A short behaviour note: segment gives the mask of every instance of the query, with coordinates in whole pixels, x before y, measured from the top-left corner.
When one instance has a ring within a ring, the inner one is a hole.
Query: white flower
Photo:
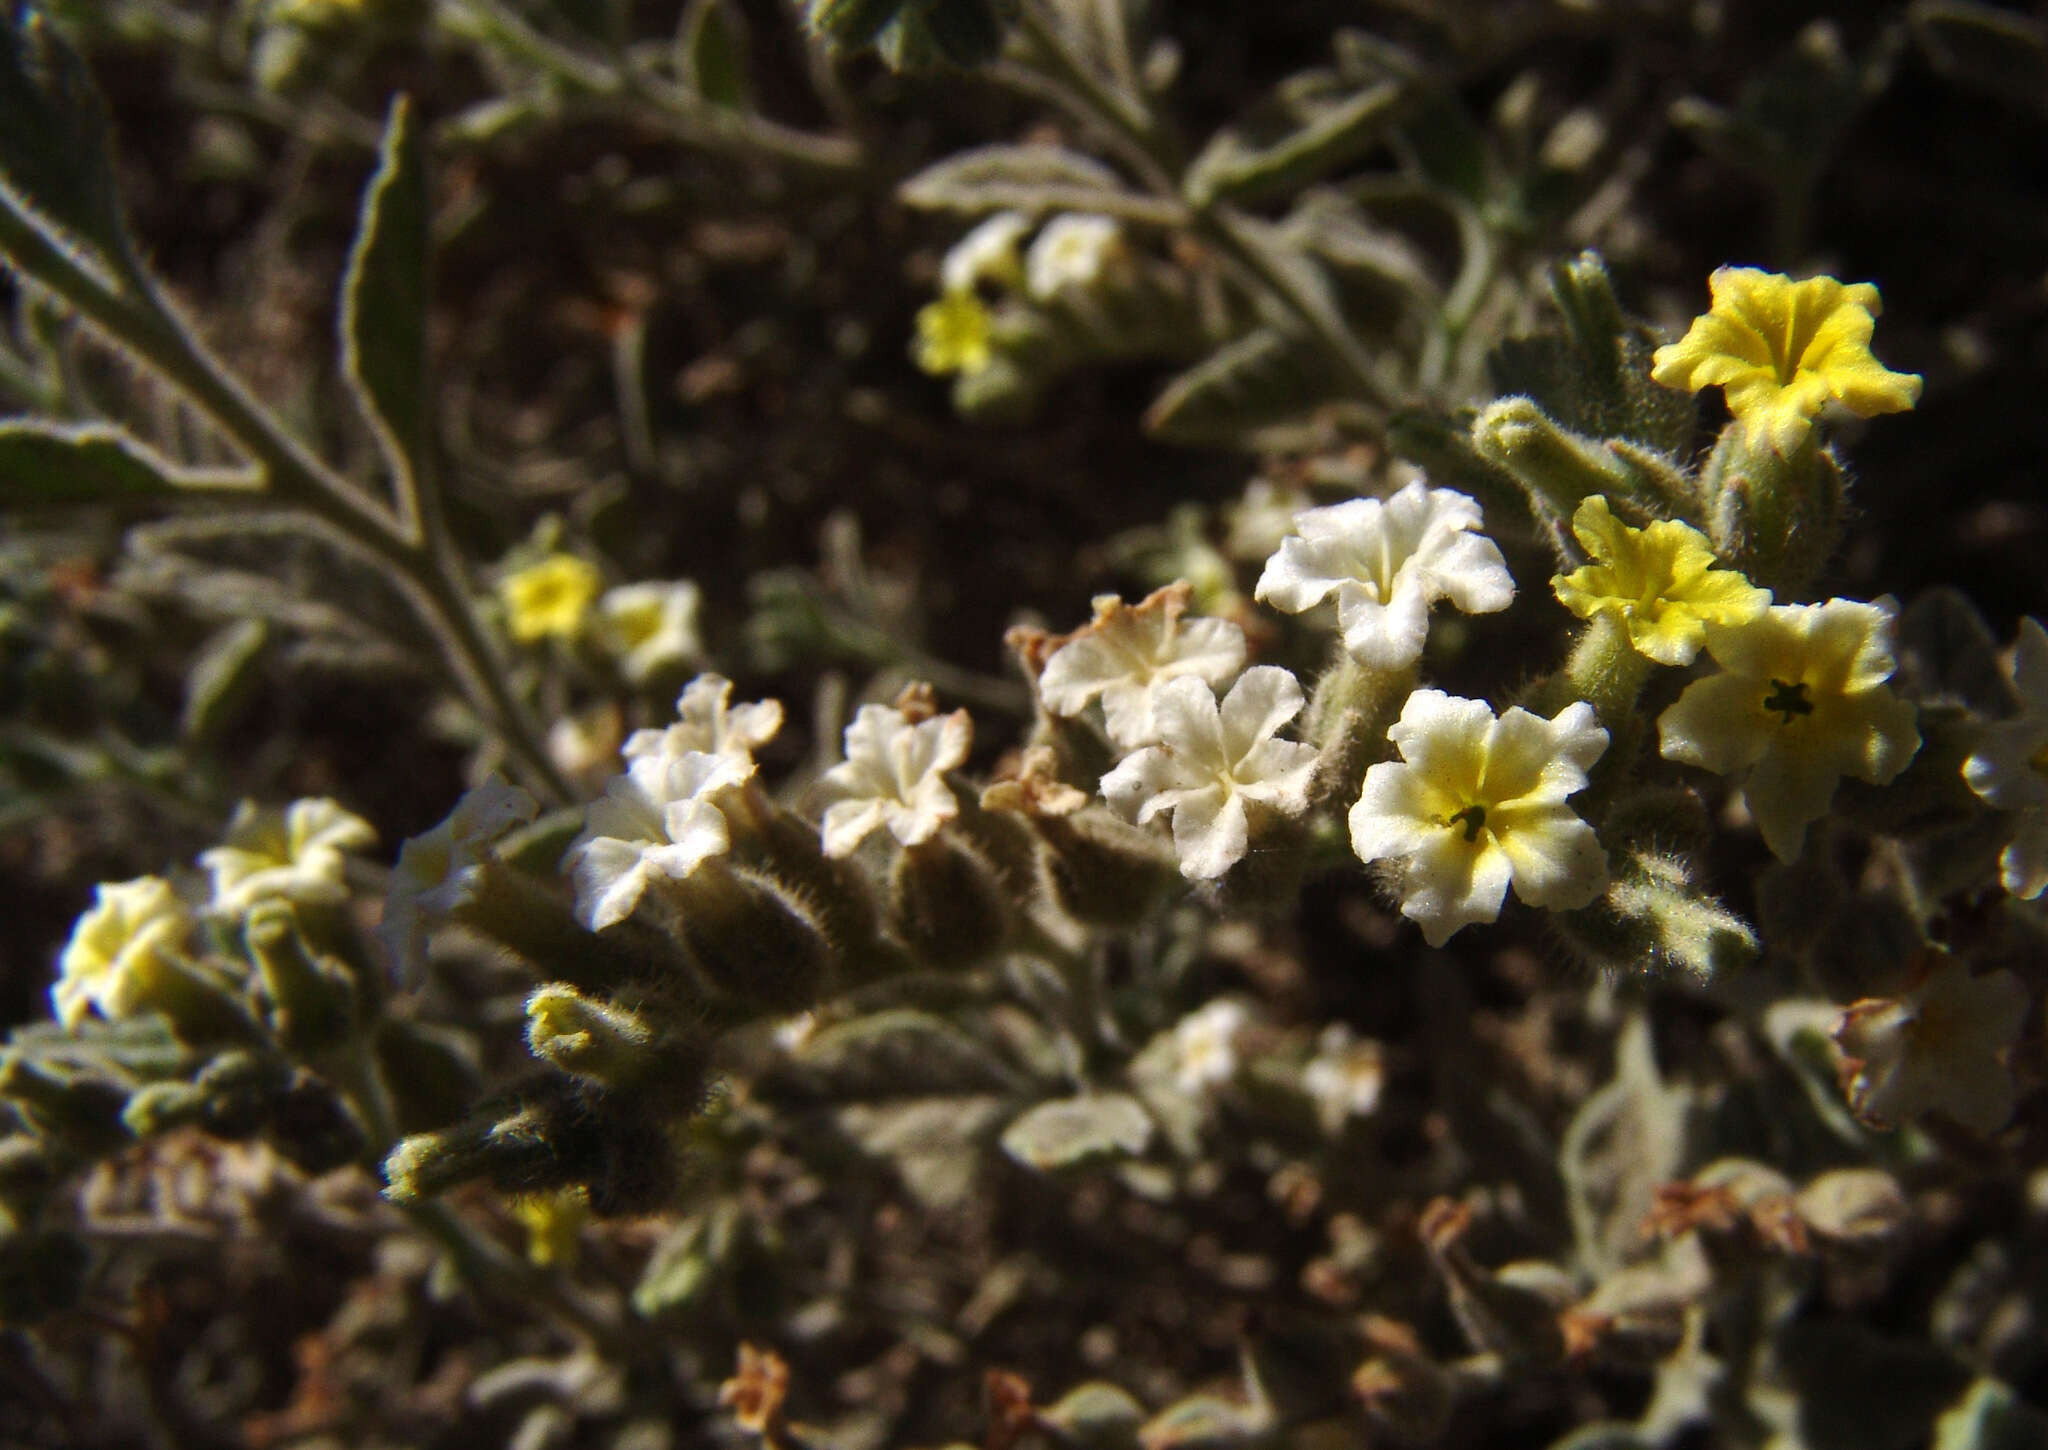
[[[1964,762],[1963,774],[1970,788],[1994,808],[2015,813],[2012,838],[2001,856],[2002,879],[2008,893],[2031,900],[2048,888],[2048,633],[2035,618],[2022,618],[2014,653],[2013,682],[2022,704],[2018,716],[1985,725],[1976,751]]]
[[[1477,531],[1483,521],[1479,504],[1460,492],[1431,488],[1418,479],[1385,500],[1365,498],[1303,512],[1294,519],[1294,531],[1269,560],[1255,589],[1255,597],[1287,613],[1303,613],[1334,594],[1345,646],[1360,662],[1384,670],[1414,664],[1424,649],[1430,605],[1444,598],[1466,614],[1502,611],[1516,592],[1498,547]]]
[[[772,739],[780,730],[785,715],[780,701],[768,700],[731,707],[732,681],[708,672],[691,681],[677,701],[678,722],[662,730],[637,730],[626,740],[622,753],[629,762],[651,756],[677,757],[693,751],[718,756],[730,761],[747,778],[754,773],[753,751]]]
[[[1377,1109],[1385,1082],[1385,1065],[1379,1043],[1357,1038],[1345,1023],[1331,1023],[1320,1034],[1317,1053],[1305,1067],[1301,1085],[1315,1104],[1319,1121],[1326,1132],[1335,1137],[1351,1116],[1367,1116]]]
[[[59,959],[59,978],[50,990],[54,1013],[66,1030],[74,1030],[93,1007],[110,1020],[148,1008],[166,976],[178,970],[168,960],[181,952],[195,930],[195,919],[164,878],[148,876],[120,883],[102,883],[95,888],[95,905],[79,917]]]
[[[1875,1127],[1890,1127],[1937,1108],[1980,1135],[1995,1132],[2009,1120],[2017,1097],[2013,1076],[2003,1057],[2028,1024],[2028,991],[2012,972],[2000,969],[1975,978],[1960,960],[1937,952],[1922,960],[1920,980],[1900,998],[1864,999],[1846,1009],[1834,1034],[1845,1056],[1843,1079],[1850,1105],[1858,1118]]]
[[[601,646],[618,659],[622,674],[628,681],[641,684],[665,668],[691,662],[704,652],[697,624],[702,592],[693,581],[684,580],[671,582],[642,582],[615,587],[602,594],[595,609],[595,635]]]
[[[1102,278],[1107,266],[1121,252],[1122,236],[1118,222],[1106,216],[1064,213],[1048,222],[1033,242],[1026,258],[1027,289],[1033,298],[1048,302],[1070,289],[1086,291]]]
[[[627,918],[651,882],[660,879],[685,879],[709,858],[723,854],[731,843],[727,822],[713,797],[724,788],[744,782],[749,772],[725,757],[692,751],[676,755],[650,754],[634,760],[627,772],[610,780],[605,797],[589,806],[585,829],[572,844],[567,858],[576,886],[578,916],[594,932]]]
[[[242,800],[230,822],[222,845],[202,852],[197,860],[210,874],[212,889],[211,910],[221,915],[238,916],[263,899],[280,898],[304,905],[334,905],[346,900],[344,851],[374,846],[376,835],[371,825],[328,798],[300,799],[281,811]]]
[[[1588,703],[1574,703],[1548,721],[1516,706],[1497,718],[1487,703],[1421,689],[1411,694],[1389,737],[1404,758],[1372,766],[1349,820],[1354,849],[1364,862],[1393,861],[1403,914],[1419,923],[1430,946],[1440,946],[1464,924],[1496,920],[1511,881],[1519,898],[1536,907],[1569,909],[1588,905],[1607,885],[1606,858],[1593,830],[1563,802],[1587,784],[1586,772],[1607,748],[1608,736]]]
[[[989,217],[963,236],[947,253],[941,265],[941,284],[944,292],[971,292],[984,280],[1009,288],[1021,284],[1024,272],[1018,256],[1019,244],[1032,227],[1029,219],[1018,212],[1001,212]]]
[[[1039,677],[1039,696],[1049,710],[1064,717],[1078,714],[1099,696],[1108,735],[1121,750],[1132,750],[1159,740],[1153,709],[1160,688],[1169,680],[1192,676],[1219,690],[1245,666],[1246,646],[1243,630],[1225,619],[1182,619],[1193,592],[1184,579],[1152,593],[1136,606],[1126,606],[1118,596],[1106,594],[1093,599],[1094,619],[1052,650]]]
[[[873,831],[884,826],[905,847],[925,842],[958,813],[958,803],[943,774],[965,761],[971,742],[971,722],[966,710],[913,722],[902,711],[885,705],[863,705],[844,733],[846,760],[825,773],[821,783],[837,797],[822,815],[822,845],[828,856],[847,857]]]
[[[1185,1092],[1198,1093],[1231,1080],[1239,1069],[1234,1040],[1249,1017],[1243,1005],[1232,999],[1217,999],[1180,1020],[1173,1029],[1176,1083]]]
[[[443,917],[467,900],[495,843],[515,827],[534,820],[539,806],[529,793],[493,777],[464,795],[446,819],[428,831],[403,842],[389,882],[383,916],[378,931],[398,968],[401,981],[418,982],[424,967],[427,929],[431,919]]]
[[[1249,807],[1255,804],[1289,815],[1307,810],[1307,789],[1318,755],[1310,745],[1273,739],[1274,733],[1300,711],[1306,699],[1292,673],[1274,666],[1257,666],[1245,672],[1221,703],[1203,680],[1182,675],[1160,687],[1155,707],[1160,743],[1133,753],[1104,778],[1100,788],[1112,804],[1142,825],[1170,810],[1174,842],[1184,877],[1201,880],[1220,878],[1247,853],[1250,830]]]

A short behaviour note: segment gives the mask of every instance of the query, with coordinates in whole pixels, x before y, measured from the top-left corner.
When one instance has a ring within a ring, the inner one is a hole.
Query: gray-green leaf
[[[1253,447],[1260,433],[1300,419],[1335,391],[1310,349],[1270,328],[1261,327],[1223,346],[1209,357],[1171,381],[1149,409],[1145,419],[1148,430],[1166,441],[1192,445]]]
[[[748,69],[744,30],[725,0],[692,0],[684,12],[677,39],[678,71],[682,81],[706,101],[725,108],[745,110],[752,107],[752,89]]]
[[[254,492],[252,484],[244,476],[184,470],[163,459],[126,432],[104,425],[71,426],[24,420],[0,423],[0,507],[25,509],[42,506],[164,501],[206,493]]]
[[[180,733],[191,742],[213,737],[238,711],[250,696],[255,679],[255,670],[271,634],[266,620],[248,617],[219,630],[204,644],[188,672]]]
[[[2033,111],[2048,113],[2048,25],[2012,10],[1966,0],[1920,0],[1909,8],[1908,17],[1915,39],[1936,71],[1956,82]]]
[[[7,192],[76,240],[87,243],[108,258],[127,257],[131,252],[117,190],[106,107],[83,59],[48,21],[31,11],[22,19],[0,22],[0,176]]]
[[[1050,145],[992,145],[957,154],[930,167],[903,183],[899,195],[906,204],[923,209],[983,213],[1010,209],[1036,215],[1057,211],[1129,213],[1133,204],[1148,201],[1129,190],[1113,170],[1085,155]]]
[[[1300,122],[1273,140],[1260,141],[1238,127],[1219,131],[1190,168],[1183,187],[1191,203],[1199,207],[1225,199],[1252,199],[1298,188],[1356,159],[1388,131],[1398,116],[1408,93],[1402,82],[1388,80],[1299,103]]]
[[[422,142],[410,99],[401,95],[392,102],[377,169],[367,189],[345,279],[342,300],[343,362],[360,404],[394,472],[412,484],[420,480],[428,445],[430,408],[427,380],[427,339],[429,202]]]

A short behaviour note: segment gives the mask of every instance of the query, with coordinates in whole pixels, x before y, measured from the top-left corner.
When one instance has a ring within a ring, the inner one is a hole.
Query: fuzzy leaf
[[[1184,187],[1190,202],[1200,208],[1218,200],[1254,198],[1296,189],[1358,158],[1390,128],[1408,96],[1407,87],[1397,81],[1387,80],[1325,96],[1297,108],[1306,114],[1298,125],[1271,141],[1255,140],[1239,127],[1220,130],[1189,169]]]
[[[641,1317],[652,1318],[670,1310],[687,1306],[709,1288],[730,1258],[739,1236],[740,1206],[726,1197],[700,1212],[686,1216],[657,1243],[631,1296],[634,1309]]]
[[[23,509],[41,506],[163,501],[209,492],[249,492],[247,483],[226,475],[197,473],[179,469],[121,430],[103,425],[68,426],[35,421],[0,422],[0,508]]]
[[[994,1090],[1015,1086],[1013,1076],[985,1045],[941,1017],[910,1008],[894,1008],[868,1014],[818,1031],[805,1045],[786,1075],[794,1085],[830,1099],[863,1101]]]
[[[189,742],[210,739],[228,722],[249,697],[255,681],[255,667],[261,659],[271,631],[262,618],[247,618],[229,625],[215,633],[200,650],[187,675],[181,733]]]
[[[1932,66],[1945,77],[2015,105],[2048,114],[2048,25],[2012,10],[1969,0],[1920,0],[1907,11],[1913,35]]]
[[[1658,1071],[1647,1020],[1636,1015],[1625,1025],[1617,1042],[1615,1078],[1586,1100],[1568,1128],[1559,1153],[1559,1167],[1566,1184],[1582,1270],[1598,1275],[1623,1266],[1647,1247],[1639,1229],[1653,1202],[1654,1187],[1678,1176],[1687,1162],[1690,1094],[1665,1085]]]
[[[1229,343],[1170,382],[1145,415],[1146,429],[1160,439],[1179,444],[1253,447],[1261,432],[1301,418],[1333,391],[1309,351],[1272,328],[1259,328]]]
[[[962,1203],[974,1188],[981,1164],[983,1136],[998,1122],[1006,1107],[1004,1099],[988,1096],[923,1098],[877,1105],[853,1104],[839,1108],[834,1116],[840,1127],[867,1153],[890,1160],[913,1196],[928,1209],[943,1211]]]
[[[752,88],[748,70],[744,30],[725,0],[692,0],[684,12],[677,39],[677,69],[685,84],[704,100],[721,107],[744,110],[752,107]]]
[[[1024,213],[1126,211],[1136,198],[1113,170],[1082,154],[1051,145],[991,145],[956,154],[932,166],[903,183],[898,194],[907,205],[924,209],[981,213],[1012,209]]]
[[[74,239],[85,242],[110,258],[129,254],[130,248],[118,195],[105,104],[84,61],[55,28],[30,9],[23,19],[0,21],[0,177],[8,191]]]
[[[1012,1122],[1002,1135],[1002,1147],[1014,1160],[1042,1172],[1068,1167],[1087,1160],[1107,1156],[1130,1157],[1142,1153],[1152,1139],[1153,1121],[1136,1099],[1121,1093],[1073,1097],[1040,1103]]]
[[[342,302],[343,362],[359,402],[395,474],[416,483],[422,472],[429,433],[429,392],[427,384],[427,306],[430,215],[423,144],[410,100],[402,95],[392,102],[376,171],[365,194],[344,283]]]
[[[2008,1385],[1997,1380],[1980,1377],[1954,1406],[1937,1418],[1932,1450],[2044,1450],[2048,1445],[2048,1415],[2021,1402]]]
[[[1918,595],[1900,616],[1897,629],[1900,660],[1899,678],[1895,683],[1924,703],[1950,699],[1983,714],[1998,717],[2011,713],[2018,703],[2004,670],[2000,666],[1997,642],[1979,610],[1960,590],[1943,586]]]

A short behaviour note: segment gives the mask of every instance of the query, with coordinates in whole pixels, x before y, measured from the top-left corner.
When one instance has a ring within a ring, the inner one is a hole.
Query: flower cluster
[[[597,567],[574,553],[554,552],[503,573],[497,582],[497,597],[508,635],[520,644],[590,639],[629,684],[643,684],[700,659],[704,652],[698,624],[702,592],[693,581],[646,581],[605,588]]]
[[[1033,223],[1020,213],[1002,212],[987,218],[957,242],[940,263],[940,295],[917,313],[913,357],[921,369],[935,375],[983,373],[994,362],[1018,315],[1027,307],[1085,306],[1093,292],[1114,282],[1129,258],[1122,230],[1114,219],[1098,215],[1062,214],[1046,222],[1025,249]]]

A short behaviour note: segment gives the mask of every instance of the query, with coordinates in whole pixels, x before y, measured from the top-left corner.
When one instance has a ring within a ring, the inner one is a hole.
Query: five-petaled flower
[[[197,860],[210,874],[212,891],[210,910],[222,916],[238,916],[263,899],[280,898],[304,905],[335,905],[347,899],[344,852],[375,845],[375,828],[329,798],[299,799],[281,811],[243,800],[230,821],[222,845],[202,852]]]
[[[1890,371],[1875,359],[1868,346],[1881,305],[1878,289],[1869,283],[1846,285],[1826,275],[1800,280],[1751,268],[1722,266],[1711,275],[1711,311],[1695,319],[1683,340],[1656,350],[1651,377],[1666,387],[1689,392],[1722,385],[1730,409],[1750,439],[1789,457],[1806,438],[1815,418],[1831,398],[1862,417],[1912,409],[1921,393],[1921,377]]]
[[[1749,624],[1733,627],[1707,625],[1707,647],[1722,672],[1694,682],[1658,720],[1662,755],[1741,779],[1744,800],[1771,850],[1783,861],[1798,859],[1809,824],[1827,813],[1839,778],[1845,775],[1882,786],[1902,772],[1919,747],[1914,708],[1885,685],[1896,667],[1890,641],[1891,608],[1836,598],[1819,605],[1774,606]]]
[[[1581,503],[1572,522],[1573,533],[1594,562],[1552,580],[1557,599],[1583,620],[1609,614],[1621,620],[1636,651],[1662,665],[1677,666],[1692,663],[1706,640],[1706,624],[1737,626],[1759,618],[1771,602],[1770,591],[1753,586],[1739,571],[1715,567],[1717,561],[1705,536],[1681,521],[1656,521],[1639,530],[1615,520],[1604,497],[1592,494]]]
[[[601,577],[595,566],[573,554],[556,553],[507,574],[498,583],[499,598],[505,612],[506,627],[513,639],[528,644],[545,638],[572,638],[580,633],[601,587]]]
[[[706,673],[690,681],[677,701],[678,721],[661,730],[647,729],[635,731],[625,742],[621,753],[629,762],[653,755],[679,756],[692,751],[723,757],[731,762],[743,778],[754,774],[753,751],[768,743],[780,730],[784,716],[782,703],[771,699],[732,707],[729,703],[734,684],[716,673]]]
[[[1386,500],[1366,498],[1306,511],[1296,516],[1292,533],[1267,563],[1255,590],[1256,598],[1288,613],[1303,613],[1334,595],[1345,646],[1362,663],[1380,669],[1402,668],[1417,661],[1423,651],[1431,605],[1444,598],[1466,613],[1489,613],[1507,608],[1516,590],[1497,546],[1477,531],[1483,522],[1479,504],[1460,492],[1430,487],[1416,479]]]
[[[1032,244],[1025,260],[1027,288],[1033,298],[1048,302],[1070,291],[1084,292],[1094,287],[1123,253],[1122,230],[1112,217],[1065,213],[1048,221]]]
[[[537,816],[538,804],[529,793],[493,777],[465,794],[444,821],[429,830],[403,842],[390,878],[379,934],[396,965],[401,982],[416,983],[423,974],[428,926],[471,898],[487,858],[500,837]]]
[[[91,1009],[112,1020],[149,1008],[160,993],[196,928],[194,916],[179,899],[168,881],[154,875],[95,887],[95,905],[79,917],[60,957],[58,979],[50,991],[56,1019],[68,1030],[75,1029]]]
[[[1231,998],[1218,998],[1180,1020],[1172,1030],[1176,1084],[1187,1093],[1200,1093],[1229,1082],[1236,1074],[1239,1064],[1235,1039],[1250,1018],[1243,1004]]]
[[[1522,901],[1543,908],[1572,909],[1588,905],[1607,886],[1607,858],[1593,830],[1564,802],[1588,784],[1587,773],[1609,741],[1591,706],[1578,701],[1548,721],[1516,706],[1497,718],[1487,703],[1420,689],[1411,694],[1389,735],[1403,759],[1371,766],[1348,820],[1354,849],[1364,862],[1392,862],[1402,914],[1419,923],[1430,946],[1440,946],[1465,924],[1496,920],[1511,882]]]
[[[605,592],[596,605],[594,632],[599,643],[618,660],[621,673],[631,683],[642,683],[668,667],[689,664],[704,652],[697,624],[702,592],[693,581],[683,580],[671,582],[643,582],[619,586]]]
[[[917,335],[913,350],[915,362],[924,371],[937,377],[955,373],[971,375],[984,371],[995,358],[994,317],[987,305],[971,290],[946,292],[920,309],[916,317]]]
[[[958,800],[943,776],[966,760],[971,744],[971,719],[965,710],[915,721],[901,709],[872,703],[861,708],[844,732],[846,760],[826,772],[820,782],[834,798],[823,813],[821,838],[824,851],[835,858],[850,855],[875,830],[885,827],[900,844],[909,848],[928,841],[959,812]]]
[[[2016,1096],[2013,1078],[2001,1055],[2016,1041],[2028,1021],[2028,994],[2011,971],[1999,970],[1973,977],[1961,960],[1930,950],[1920,962],[1919,979],[1901,997],[1864,999],[1847,1008],[1834,1034],[1843,1053],[1842,1076],[1850,1106],[1859,1118],[1872,1126],[1891,1127],[1931,1110],[1940,1110],[1975,1133],[1988,1134],[2003,1126],[2011,1114]]]
[[[1153,708],[1159,743],[1132,753],[1101,781],[1102,793],[1113,805],[1142,825],[1169,811],[1181,873],[1191,880],[1221,878],[1249,849],[1252,807],[1295,816],[1307,810],[1307,789],[1318,758],[1313,746],[1272,738],[1303,707],[1306,698],[1292,673],[1272,665],[1248,669],[1220,702],[1202,678],[1182,675],[1161,685]]]
[[[1139,748],[1159,739],[1153,711],[1160,690],[1169,680],[1192,677],[1220,689],[1242,670],[1247,653],[1243,629],[1228,620],[1208,618],[1183,619],[1193,588],[1183,580],[1153,592],[1133,607],[1114,594],[1095,597],[1093,621],[1060,641],[1051,641],[1039,682],[1039,697],[1054,714],[1072,717],[1099,696],[1110,740],[1124,751]]]
[[[2001,875],[2006,891],[2017,897],[2032,900],[2048,888],[2048,632],[2030,616],[2021,620],[2011,676],[2022,707],[2016,716],[1986,724],[1974,753],[1966,760],[1962,771],[1969,787],[1994,808],[2014,813],[2013,836],[2001,855]]]
[[[584,827],[565,858],[575,881],[577,916],[594,932],[626,919],[654,881],[686,879],[708,860],[724,854],[730,846],[729,826],[716,798],[728,787],[743,783],[752,771],[723,756],[687,750],[679,754],[653,753],[632,760],[627,773],[611,778],[605,796],[589,806]]]
[[[1023,264],[1019,255],[1019,244],[1032,227],[1029,219],[1018,212],[1003,212],[990,216],[963,236],[946,254],[941,265],[941,286],[945,293],[971,292],[984,282],[1005,288],[1016,288],[1024,282]]]

